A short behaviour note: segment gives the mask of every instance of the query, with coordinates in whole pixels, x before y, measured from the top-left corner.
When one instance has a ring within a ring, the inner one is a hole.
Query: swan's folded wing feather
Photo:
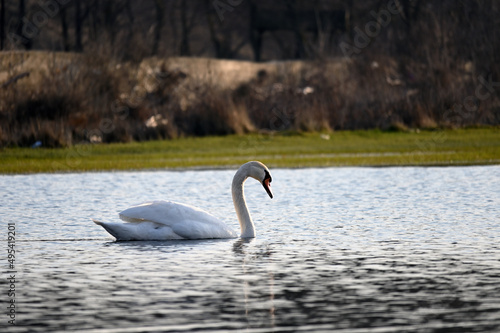
[[[168,226],[178,235],[187,239],[220,238],[237,237],[236,233],[224,223],[212,215],[198,208],[184,204],[167,201],[156,201],[144,203],[127,209],[119,214],[121,219],[126,222],[135,223],[148,221]]]
[[[216,221],[205,220],[201,221],[197,220],[186,220],[181,223],[177,223],[172,226],[173,231],[178,235],[184,238],[189,239],[199,239],[222,238],[233,238],[238,236],[233,230],[226,225],[220,221],[216,220]]]
[[[170,201],[154,201],[140,204],[129,208],[119,213],[121,219],[126,222],[136,223],[138,222],[149,221],[170,226],[178,221],[192,218],[194,216],[210,215],[207,213],[194,207]]]

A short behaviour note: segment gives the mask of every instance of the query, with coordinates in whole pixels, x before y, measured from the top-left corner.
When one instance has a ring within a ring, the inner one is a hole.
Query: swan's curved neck
[[[248,174],[245,169],[240,168],[235,175],[233,179],[232,186],[232,197],[236,213],[240,224],[241,230],[241,238],[250,238],[255,237],[255,227],[247,207],[244,194],[244,183],[248,177]]]

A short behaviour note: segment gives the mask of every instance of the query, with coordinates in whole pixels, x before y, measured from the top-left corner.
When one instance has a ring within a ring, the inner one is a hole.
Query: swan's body
[[[102,222],[94,220],[96,224],[100,225],[118,240],[168,240],[191,239],[222,238],[234,238],[239,235],[224,223],[212,215],[196,207],[169,201],[154,201],[134,206],[123,211],[118,215],[125,223],[114,223]],[[232,196],[235,209],[241,228],[240,236],[244,238],[255,237],[255,228],[246,204],[243,189],[244,183],[249,176],[261,182],[271,198],[273,197],[270,187],[271,177],[269,171],[265,165],[260,162],[253,161],[243,164],[235,174],[232,184]]]

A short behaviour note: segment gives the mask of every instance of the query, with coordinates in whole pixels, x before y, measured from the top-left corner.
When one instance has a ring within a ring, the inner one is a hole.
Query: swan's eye
[[[268,171],[266,170],[265,169],[265,174],[264,181],[266,181],[267,179],[268,183],[270,183],[272,182],[272,178]]]

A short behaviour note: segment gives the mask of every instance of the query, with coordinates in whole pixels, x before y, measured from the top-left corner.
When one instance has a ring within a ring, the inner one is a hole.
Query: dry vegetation
[[[70,146],[82,142],[122,142],[169,138],[269,131],[320,131],[379,128],[385,130],[406,130],[410,128],[447,128],[500,125],[500,43],[496,33],[500,28],[500,6],[494,1],[398,1],[398,11],[380,19],[376,33],[367,31],[368,24],[377,24],[376,15],[388,10],[391,1],[318,1],[316,10],[343,8],[349,15],[346,31],[321,32],[317,36],[306,30],[268,32],[264,36],[262,50],[264,59],[283,59],[279,61],[258,63],[240,60],[214,60],[209,56],[226,56],[238,59],[251,59],[251,43],[247,40],[250,4],[267,5],[262,1],[247,1],[225,13],[225,20],[218,20],[211,2],[171,1],[164,9],[161,0],[149,3],[134,0],[73,2],[58,12],[59,21],[54,18],[24,47],[84,52],[4,51],[0,53],[0,146],[30,146],[37,142],[46,147]],[[65,19],[77,13],[78,5],[87,15],[74,26],[64,25]],[[290,2],[276,2],[276,9],[289,14]],[[22,16],[15,5],[9,3],[6,14]],[[298,14],[308,2],[296,1],[293,9]],[[41,10],[35,1],[26,1],[33,13]],[[302,60],[287,60],[300,47]],[[109,5],[108,11],[102,12],[101,4]],[[189,58],[178,55],[199,56]]]
[[[3,71],[3,86],[0,90],[0,141],[2,146],[30,146],[39,140],[46,147],[68,146],[84,142],[122,142],[194,136],[237,134],[261,131],[321,131],[370,128],[391,129],[457,127],[476,125],[498,125],[498,98],[494,93],[482,102],[477,97],[474,112],[461,113],[451,108],[474,93],[478,83],[466,67],[429,77],[427,69],[415,62],[412,83],[402,83],[395,61],[389,58],[380,58],[369,63],[356,59],[341,59],[319,62],[288,61],[269,63],[188,58],[149,58],[137,64],[85,55],[38,52],[5,52],[0,55]]]

